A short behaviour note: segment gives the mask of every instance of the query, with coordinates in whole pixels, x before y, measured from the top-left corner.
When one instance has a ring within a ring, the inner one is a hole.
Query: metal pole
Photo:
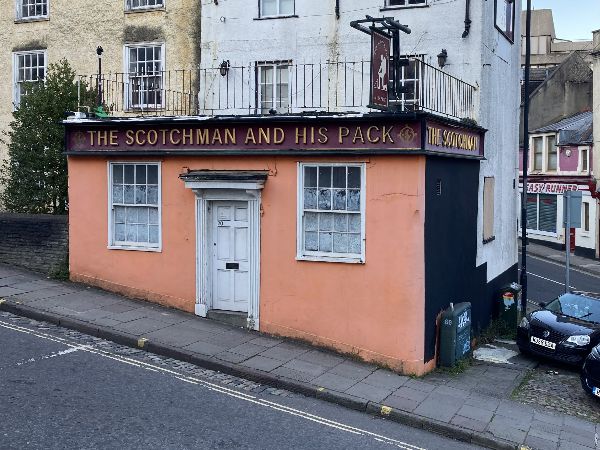
[[[531,24],[531,0],[527,0],[526,25],[526,32],[525,36],[526,42],[525,67],[525,77],[524,122],[524,137],[523,160],[523,179],[521,207],[521,228],[522,258],[520,278],[520,283],[522,287],[521,306],[521,311],[522,315],[526,315],[527,299],[527,236],[526,232],[527,224],[527,193],[528,171],[529,145],[529,105],[530,83],[530,68],[531,50],[530,46]]]
[[[571,192],[567,191],[564,196],[566,212],[566,227],[565,231],[566,251],[566,262],[565,285],[565,293],[570,293],[570,247],[571,241],[570,237],[571,221]]]
[[[102,97],[102,58],[103,48],[99,45],[96,50],[96,52],[98,56],[98,67],[97,86],[98,90],[97,97],[97,105],[98,107],[102,106],[102,102],[103,98]]]

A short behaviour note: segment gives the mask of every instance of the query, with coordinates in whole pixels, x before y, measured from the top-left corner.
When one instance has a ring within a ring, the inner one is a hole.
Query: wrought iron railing
[[[80,76],[80,80],[85,80],[88,85],[100,89],[103,105],[109,114],[156,115],[167,115],[172,116],[197,114],[198,84],[197,69],[183,69],[181,70],[159,71],[144,73],[105,73],[100,76],[96,75]]]
[[[316,111],[330,112],[369,111],[370,61],[345,61],[338,62],[304,63],[277,62],[242,66],[232,65],[199,69],[200,92],[198,98],[199,114],[218,115],[292,113]],[[421,59],[411,57],[401,68],[400,86],[398,98],[389,102],[396,111],[408,111],[423,110],[450,117],[476,119],[474,106],[476,87],[426,63]]]
[[[103,104],[108,113],[115,115],[250,115],[313,112],[369,112],[370,62],[365,61],[354,61],[309,63],[275,62],[235,66],[229,65],[218,67],[166,71],[147,73],[110,73],[80,77],[93,87],[100,87]],[[400,69],[398,97],[390,100],[390,107],[397,111],[424,111],[459,119],[475,119],[475,101],[476,87],[428,64],[419,58],[410,57]]]

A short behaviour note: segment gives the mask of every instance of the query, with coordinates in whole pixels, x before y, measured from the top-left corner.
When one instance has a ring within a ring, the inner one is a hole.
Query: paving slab
[[[378,369],[370,374],[362,381],[373,386],[385,389],[395,390],[404,385],[410,378],[406,376],[399,375],[390,371],[383,369]]]
[[[358,381],[364,379],[376,370],[376,366],[366,365],[364,366],[356,362],[352,361],[345,361],[333,367],[333,368],[328,371],[333,374],[339,375],[346,378],[353,379]]]
[[[152,319],[146,318],[142,318],[129,322],[124,323],[114,326],[115,329],[119,330],[136,335],[144,335],[158,330],[164,328],[168,326],[166,323]]]
[[[400,410],[408,412],[412,412],[419,406],[420,402],[410,399],[411,398],[402,397],[394,395],[391,395],[382,401],[384,405]]]
[[[431,395],[421,403],[414,411],[417,414],[437,420],[445,422],[449,422],[464,404],[454,397],[439,395]]]
[[[485,431],[488,425],[489,421],[482,421],[475,419],[467,417],[462,416],[458,414],[451,419],[450,423],[459,427],[474,431],[481,433]]]
[[[333,373],[327,372],[313,380],[312,383],[319,387],[323,387],[329,389],[341,392],[344,392],[352,386],[358,382],[354,379],[350,379]]]
[[[284,363],[280,360],[262,356],[255,356],[243,362],[242,365],[255,369],[267,372],[269,372],[282,365]]]
[[[348,394],[362,398],[371,401],[379,403],[388,397],[392,394],[392,390],[373,386],[363,381],[357,383],[345,391]]]
[[[201,341],[199,341],[192,344],[183,347],[183,349],[187,350],[193,353],[197,353],[202,355],[211,356],[219,354],[227,350],[223,347],[219,346],[209,343]]]

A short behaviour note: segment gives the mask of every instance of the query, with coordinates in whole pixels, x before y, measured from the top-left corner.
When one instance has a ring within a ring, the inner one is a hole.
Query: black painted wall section
[[[490,306],[487,300],[486,275],[486,265],[476,268],[477,240],[478,192],[480,161],[434,157],[427,157],[426,164],[425,225],[425,345],[424,353],[425,361],[431,360],[435,355],[436,329],[436,318],[439,312],[448,307],[451,302],[456,303],[467,301],[472,303],[472,318],[474,327],[485,327],[489,321]]]

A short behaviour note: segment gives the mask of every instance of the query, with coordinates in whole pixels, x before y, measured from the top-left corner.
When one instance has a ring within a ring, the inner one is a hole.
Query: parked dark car
[[[600,398],[600,346],[595,346],[585,360],[580,375],[583,389],[590,394]]]
[[[541,309],[531,313],[523,318],[517,329],[517,344],[522,352],[546,357],[569,364],[580,365],[590,353],[593,347],[600,343],[600,295],[596,294],[576,292],[564,294],[546,304],[540,303]]]

